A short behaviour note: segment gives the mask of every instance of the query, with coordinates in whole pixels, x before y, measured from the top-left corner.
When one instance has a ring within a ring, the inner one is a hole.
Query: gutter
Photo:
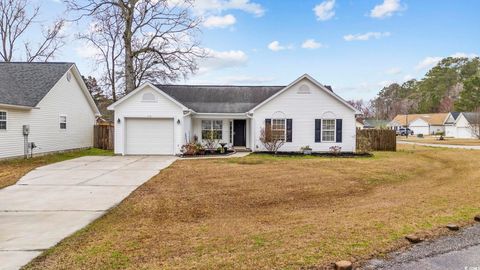
[[[34,107],[19,105],[6,104],[0,103],[0,107],[10,108],[17,109],[31,110],[32,109],[41,109],[38,107]]]

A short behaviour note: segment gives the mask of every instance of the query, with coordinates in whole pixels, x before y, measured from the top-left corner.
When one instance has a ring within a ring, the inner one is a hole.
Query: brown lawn
[[[436,137],[428,136],[429,137],[422,138],[414,137],[410,137],[407,139],[404,137],[397,137],[397,140],[404,141],[423,143],[436,144],[444,144],[457,145],[476,146],[480,146],[480,140],[478,139],[466,139],[448,138],[448,137],[443,139],[445,140],[440,140]]]
[[[63,241],[28,265],[26,269],[279,269],[297,269],[302,267],[325,266],[339,259],[364,259],[407,244],[403,237],[409,233],[433,234],[446,233],[442,227],[450,222],[468,223],[476,213],[480,213],[480,153],[471,150],[435,149],[407,146],[400,146],[401,151],[394,153],[376,153],[374,158],[275,158],[263,155],[253,155],[244,158],[227,160],[190,160],[178,161],[141,187],[115,209],[86,228]]]
[[[38,167],[57,162],[61,161],[75,158],[83,156],[94,155],[113,155],[112,151],[108,151],[97,149],[92,148],[92,149],[73,151],[66,152],[46,155],[32,158],[33,159],[24,159],[22,158],[18,159],[6,160],[0,161],[0,189],[5,187],[16,183],[19,179],[30,171]]]

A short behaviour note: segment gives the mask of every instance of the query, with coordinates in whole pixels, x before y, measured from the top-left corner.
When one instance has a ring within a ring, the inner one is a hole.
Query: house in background
[[[192,141],[196,136],[202,142],[208,134],[215,133],[221,142],[227,143],[230,147],[243,148],[253,151],[261,151],[265,150],[260,140],[262,129],[269,129],[286,142],[279,151],[300,151],[300,148],[308,145],[316,152],[328,152],[332,146],[339,146],[343,152],[355,152],[356,127],[355,118],[359,112],[331,90],[321,84],[308,75],[303,75],[288,86],[228,86],[184,85],[160,85],[144,84],[110,106],[109,110],[114,110],[115,128],[115,153],[124,155],[139,154],[155,154],[162,155],[180,154],[182,145]]]
[[[479,139],[480,133],[480,112],[461,112],[455,121],[454,130],[455,138],[475,139]]]
[[[445,132],[445,136],[448,137],[456,137],[457,135],[456,126],[455,124],[460,114],[460,112],[450,112],[444,122]]]
[[[388,127],[392,128],[396,130],[401,127],[405,127],[406,126],[412,130],[415,134],[432,135],[441,133],[445,132],[445,128],[444,123],[449,115],[448,113],[433,113],[431,114],[417,114],[401,115],[397,115],[393,120],[388,123]]]
[[[93,146],[93,127],[99,112],[81,77],[77,67],[72,63],[4,63],[0,64],[0,159],[19,156],[23,156],[30,148],[29,143],[33,142],[36,146],[33,153],[44,153],[89,147]]]
[[[374,119],[365,119],[364,122],[364,129],[381,129],[388,128],[388,124],[389,122],[388,120]]]

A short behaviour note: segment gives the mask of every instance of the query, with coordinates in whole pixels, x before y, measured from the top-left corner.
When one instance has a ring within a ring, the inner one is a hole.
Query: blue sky
[[[453,55],[474,56],[480,54],[480,20],[478,16],[480,1],[474,0],[443,1],[435,0],[246,0],[198,0],[194,13],[204,18],[201,39],[203,47],[207,48],[211,58],[200,63],[199,73],[188,80],[178,83],[286,85],[304,73],[308,73],[324,84],[331,85],[338,94],[347,99],[370,99],[385,85],[392,82],[401,82],[410,78],[421,78],[428,69],[442,57]],[[67,45],[55,61],[75,61],[84,75],[99,73],[89,57],[89,48],[75,39],[74,35],[83,25],[71,24],[65,31],[71,36]],[[46,23],[53,18],[61,16],[65,8],[58,0],[36,0],[41,6],[42,22]],[[35,33],[30,33],[30,38],[35,40]]]

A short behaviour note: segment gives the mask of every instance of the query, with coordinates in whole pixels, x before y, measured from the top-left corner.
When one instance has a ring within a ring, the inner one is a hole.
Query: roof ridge
[[[153,84],[156,86],[170,86],[189,87],[287,87],[284,85],[230,85],[212,84],[204,84],[206,85],[200,84],[197,85],[193,84]]]
[[[0,62],[0,64],[74,64],[74,62],[24,62],[18,61],[14,61],[12,62]]]

